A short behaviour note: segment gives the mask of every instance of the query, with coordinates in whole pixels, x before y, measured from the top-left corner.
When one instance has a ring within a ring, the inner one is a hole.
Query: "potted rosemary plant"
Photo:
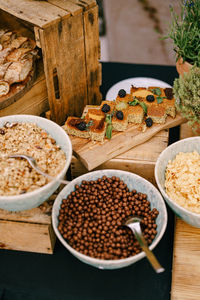
[[[174,50],[176,53],[176,67],[179,74],[183,75],[184,72],[188,72],[192,65],[200,67],[200,20],[200,0],[180,0],[180,8],[181,10],[180,15],[177,14],[172,6],[170,7],[171,15],[171,22],[168,34],[163,39],[170,38],[173,42],[174,46]]]
[[[191,67],[190,72],[186,73],[182,76],[179,76],[179,78],[176,78],[173,84],[173,90],[176,101],[175,104],[178,111],[188,120],[188,124],[192,127],[193,130],[196,135],[200,135],[200,68],[199,68],[195,66]]]

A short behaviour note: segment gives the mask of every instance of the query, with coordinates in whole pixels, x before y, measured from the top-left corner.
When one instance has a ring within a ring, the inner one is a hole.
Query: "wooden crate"
[[[99,89],[101,82],[101,66],[99,62],[100,51],[98,17],[98,7],[95,0],[86,0],[82,1],[74,0],[59,0],[39,1],[22,0],[18,1],[12,0],[0,0],[0,27],[6,26],[36,40],[37,46],[41,49],[43,62],[47,93],[51,119],[61,125],[66,119],[67,115],[73,115],[80,116],[85,105],[88,104],[99,104],[102,98]],[[31,97],[36,99],[40,98],[35,87]],[[24,96],[23,102],[28,102],[27,98],[31,95]],[[42,83],[37,78],[36,85]],[[48,110],[46,105],[40,108]],[[45,88],[43,85],[43,93]],[[9,113],[8,108],[6,113]],[[13,112],[11,107],[11,114]]]
[[[58,189],[48,200],[38,207],[33,209],[17,212],[11,212],[6,210],[0,209],[0,249],[17,250],[22,251],[35,252],[40,253],[53,254],[54,247],[56,238],[52,225],[52,220],[51,216],[53,203],[58,193],[63,187],[62,184]]]
[[[135,173],[143,177],[151,182],[156,186],[154,175],[154,169],[156,161],[160,153],[167,147],[169,134],[169,130],[162,130],[146,142],[133,148],[130,150],[114,158],[109,160],[93,170],[108,169],[118,169]],[[73,155],[71,165],[71,175],[73,179],[83,174],[88,172],[85,166],[77,159]]]

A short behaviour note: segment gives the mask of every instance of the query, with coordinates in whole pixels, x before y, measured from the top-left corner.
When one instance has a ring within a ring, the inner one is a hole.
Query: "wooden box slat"
[[[51,216],[52,208],[53,203],[58,193],[63,187],[62,184],[55,193],[46,201],[38,207],[28,210],[16,212],[7,211],[7,210],[0,209],[0,249],[18,250],[21,251],[36,252],[40,253],[53,254],[56,238],[52,225],[52,220]]]
[[[22,19],[34,25],[39,27],[44,28],[50,25],[52,25],[58,22],[61,18],[65,18],[70,16],[70,13],[46,1],[32,1],[22,0],[18,1],[12,0],[0,0],[0,9],[1,9],[15,16],[20,19]]]
[[[20,33],[35,39],[37,46],[41,48],[42,53],[47,90],[50,112],[50,118],[60,125],[64,123],[68,115],[80,116],[86,104],[100,104],[102,97],[99,88],[101,81],[101,69],[99,66],[99,54],[100,50],[98,16],[98,7],[95,0],[78,1],[74,0],[65,0],[36,1],[24,0],[20,1],[8,0],[0,0],[0,26],[6,27],[19,31]]]

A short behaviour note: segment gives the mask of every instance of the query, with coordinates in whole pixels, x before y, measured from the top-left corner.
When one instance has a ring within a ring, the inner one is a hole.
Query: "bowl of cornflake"
[[[200,137],[190,137],[174,143],[166,148],[158,157],[155,167],[155,177],[158,187],[166,202],[176,215],[190,225],[200,228]]]
[[[52,121],[42,117],[30,115],[13,115],[0,118],[0,204],[0,208],[11,211],[18,211],[30,209],[37,207],[50,197],[60,185],[58,179],[63,179],[65,176],[70,164],[72,155],[72,147],[71,142],[68,136],[61,126]],[[23,154],[28,155],[34,158],[39,168],[50,176],[54,179],[49,179],[45,177],[32,168],[26,160],[22,158],[9,157],[14,154]]]

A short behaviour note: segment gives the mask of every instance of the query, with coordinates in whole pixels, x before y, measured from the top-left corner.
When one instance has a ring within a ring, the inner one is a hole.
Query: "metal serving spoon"
[[[155,256],[151,250],[149,249],[145,239],[144,240],[144,236],[143,236],[140,224],[141,219],[137,217],[131,216],[133,217],[129,217],[125,222],[124,225],[130,228],[138,241],[142,249],[145,253],[147,257],[147,258],[156,272],[159,273],[160,273],[166,270],[160,265],[160,264]]]
[[[7,156],[10,158],[23,158],[27,160],[31,166],[33,168],[39,173],[44,176],[48,178],[48,179],[55,180],[59,182],[67,185],[70,181],[65,180],[61,179],[59,179],[48,174],[42,171],[38,166],[36,160],[32,157],[28,155],[22,154],[14,154]]]

